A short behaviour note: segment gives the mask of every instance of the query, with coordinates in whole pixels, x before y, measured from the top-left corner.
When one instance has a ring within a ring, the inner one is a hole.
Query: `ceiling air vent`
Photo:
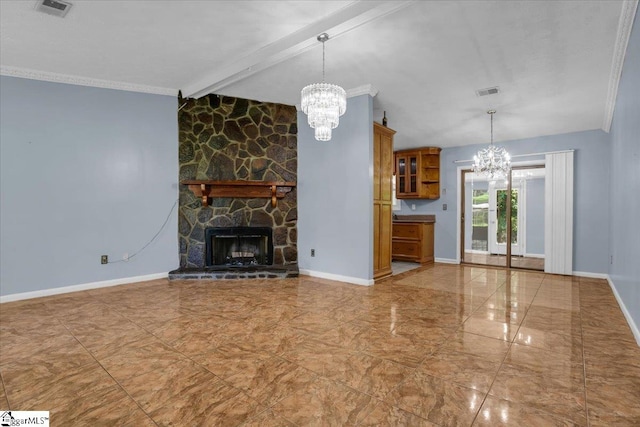
[[[476,90],[476,94],[480,97],[481,96],[494,95],[499,93],[500,91],[499,87],[495,86],[497,87],[493,87],[482,89]]]
[[[71,3],[59,0],[39,0],[36,5],[36,10],[52,15],[60,17],[64,17],[70,9],[72,5]]]

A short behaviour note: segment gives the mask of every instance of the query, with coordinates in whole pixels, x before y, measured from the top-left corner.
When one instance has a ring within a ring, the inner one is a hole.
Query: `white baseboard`
[[[607,274],[599,273],[585,272],[577,271],[573,271],[572,274],[574,276],[590,278],[604,279],[608,279],[608,275]]]
[[[119,285],[160,279],[168,277],[168,272],[164,273],[160,273],[145,275],[95,282],[55,288],[0,296],[0,303],[3,303],[22,300],[42,297],[73,292]]]
[[[524,257],[535,258],[545,259],[545,255],[544,254],[530,253],[525,253]]]
[[[455,259],[439,258],[436,257],[435,260],[436,263],[455,264],[459,264],[459,261]]]
[[[370,286],[374,284],[374,279],[363,279],[335,274],[303,269],[299,269],[299,274],[315,277],[332,280],[365,286]]]
[[[606,278],[613,293],[622,311],[633,334],[637,344],[640,346],[640,331],[638,327],[631,316],[619,294],[611,278],[607,274]]]

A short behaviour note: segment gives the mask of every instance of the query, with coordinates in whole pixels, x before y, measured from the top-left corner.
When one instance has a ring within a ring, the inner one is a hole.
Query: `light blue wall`
[[[613,263],[609,268],[609,275],[635,324],[637,333],[640,324],[640,151],[640,9],[638,9],[628,46],[618,91],[611,131],[611,180],[609,196],[610,216],[610,245]],[[635,338],[640,341],[640,336]]]
[[[574,254],[573,262],[574,271],[605,274],[608,270],[609,242],[607,226],[609,222],[609,208],[597,195],[604,197],[609,191],[609,162],[610,154],[609,135],[600,130],[594,130],[520,140],[497,144],[506,146],[510,154],[514,155],[570,149],[575,149],[574,166]],[[436,258],[455,260],[457,255],[457,227],[458,199],[457,192],[458,166],[454,161],[471,159],[476,152],[487,144],[444,148],[441,153],[441,194],[441,199],[432,201],[422,200],[408,201],[416,205],[416,211],[409,210],[407,203],[402,202],[402,210],[396,214],[436,214],[435,241],[435,250]],[[443,204],[448,204],[448,210],[442,211]],[[526,157],[526,161],[536,160],[535,157]]]
[[[332,140],[328,142],[319,142],[314,139],[313,130],[307,125],[307,116],[298,111],[298,232],[299,268],[364,280],[372,279],[373,237],[373,220],[372,216],[373,196],[373,144],[373,134],[372,97],[367,94],[348,99],[346,114],[340,118],[340,124],[333,132]],[[315,257],[309,256],[312,248],[317,252]]]
[[[544,210],[545,202],[545,178],[527,179],[525,192],[526,202],[526,250],[527,254],[544,255],[544,220],[545,214]]]
[[[0,81],[0,185],[1,192],[0,221],[0,296],[128,277],[166,272],[178,266],[178,252],[175,210],[165,229],[145,251],[128,262],[100,265],[100,254],[107,254],[114,261],[141,248],[159,230],[177,197],[177,99],[170,97],[37,81],[3,76]]]

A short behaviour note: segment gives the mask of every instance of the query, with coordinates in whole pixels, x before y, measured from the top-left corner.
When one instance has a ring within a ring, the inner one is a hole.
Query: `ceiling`
[[[626,42],[637,3],[612,0],[596,1],[198,1],[70,0],[74,4],[64,19],[35,11],[36,0],[1,1],[0,6],[0,62],[2,74],[154,93],[194,96],[213,93],[293,105],[299,104],[300,88],[322,79],[322,46],[315,37],[325,31],[332,37],[326,44],[326,81],[340,85],[353,94],[378,90],[374,100],[374,120],[381,121],[383,110],[396,133],[395,148],[426,146],[447,147],[489,142],[489,108],[495,108],[494,138],[501,141],[595,129],[608,131]],[[500,87],[500,94],[478,98],[475,90],[495,86]]]

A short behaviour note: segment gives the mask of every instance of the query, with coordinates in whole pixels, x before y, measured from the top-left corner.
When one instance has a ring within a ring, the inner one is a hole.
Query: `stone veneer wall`
[[[184,106],[178,111],[179,131],[179,168],[180,180],[192,179],[272,181],[297,181],[297,122],[296,107],[216,95],[208,95],[198,99],[180,100],[179,104]],[[211,198],[209,207],[203,207],[200,200],[184,185],[180,185],[179,204],[179,247],[181,268],[204,268],[204,230],[209,227],[246,226],[265,226],[273,228],[274,255],[274,265],[297,264],[297,193],[295,187],[272,208],[270,198]]]

